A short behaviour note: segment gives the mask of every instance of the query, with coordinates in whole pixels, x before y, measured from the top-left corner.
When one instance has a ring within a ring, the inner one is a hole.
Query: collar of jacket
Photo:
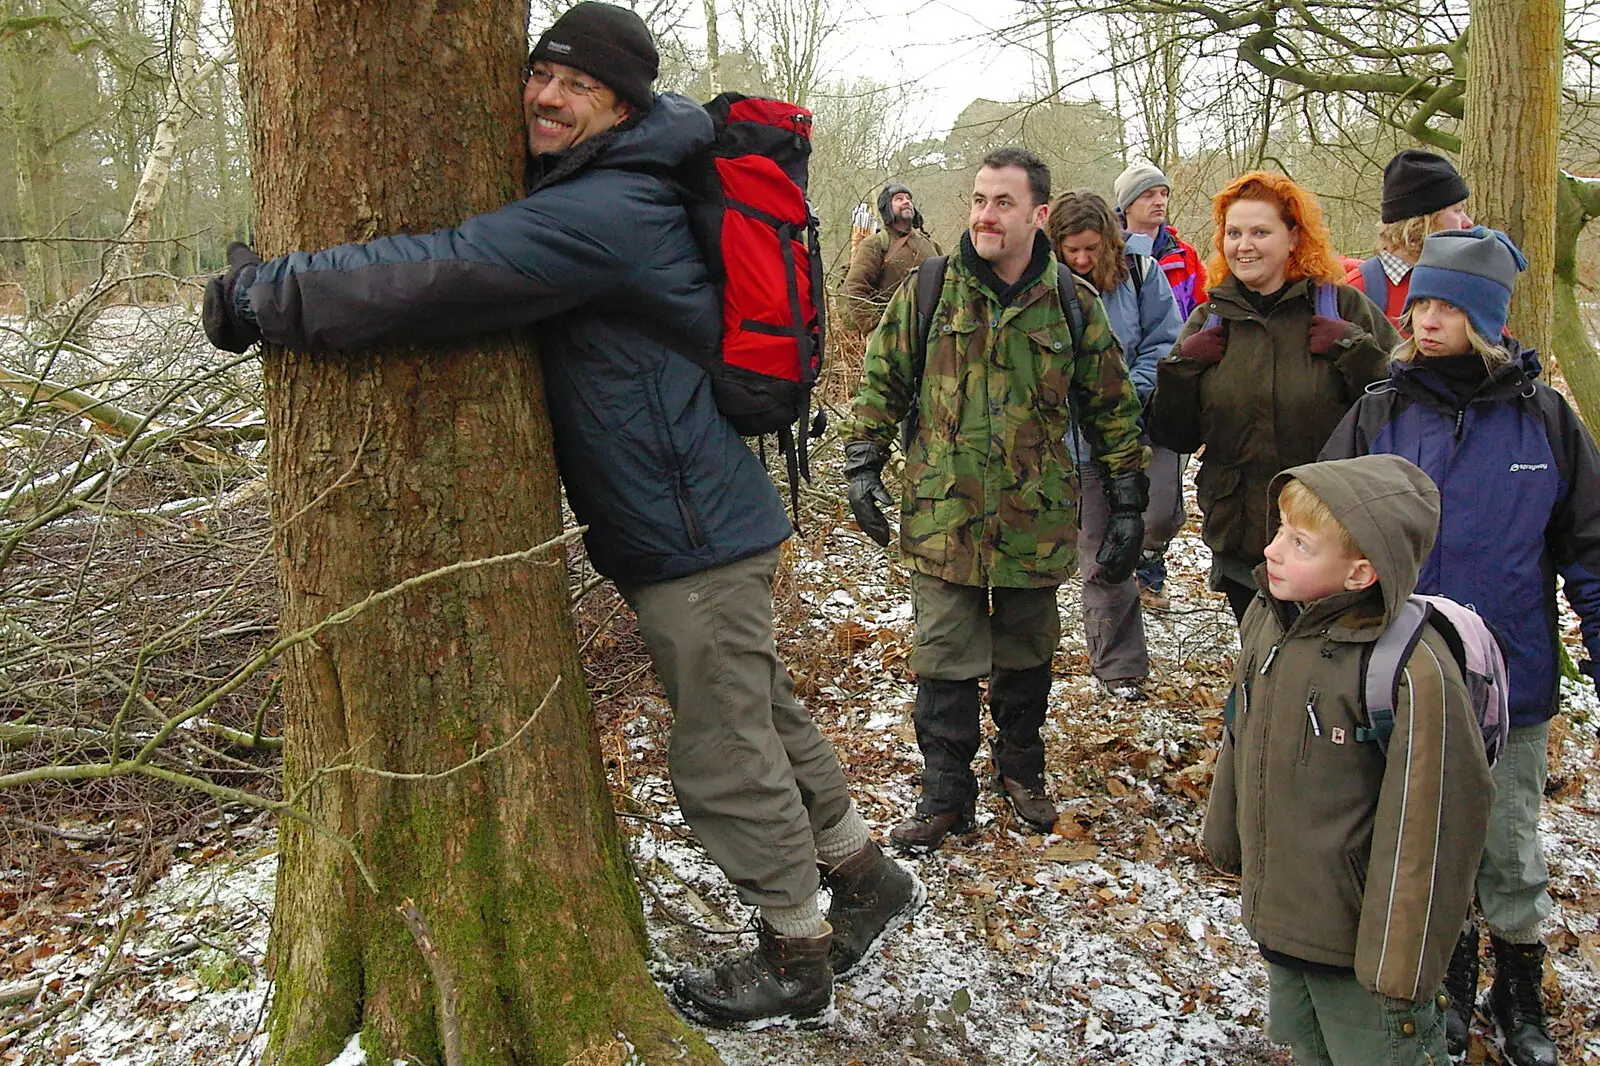
[[[1261,320],[1276,313],[1278,309],[1296,300],[1311,300],[1313,279],[1301,279],[1290,283],[1277,303],[1263,316],[1257,313],[1244,293],[1242,284],[1231,273],[1208,292],[1213,312],[1227,320],[1250,318]]]
[[[978,256],[970,238],[970,231],[963,231],[960,248],[963,265],[976,281],[994,297],[1002,308],[1009,307],[1022,295],[1041,280],[1052,259],[1049,240],[1042,230],[1036,230],[1032,258],[1015,285],[1008,286],[1001,280],[987,261]]]
[[[1280,629],[1286,637],[1299,637],[1319,632],[1333,640],[1349,643],[1365,643],[1375,641],[1385,627],[1384,605],[1377,586],[1353,591],[1342,591],[1304,605],[1296,614],[1288,603],[1277,599],[1268,592],[1266,565],[1263,561],[1253,572],[1257,586],[1272,611]]]
[[[1535,350],[1524,348],[1513,338],[1506,336],[1503,341],[1512,355],[1511,362],[1499,368],[1464,404],[1446,381],[1428,369],[1426,359],[1408,363],[1390,363],[1390,381],[1399,392],[1453,417],[1470,404],[1505,400],[1530,390],[1542,369]]]

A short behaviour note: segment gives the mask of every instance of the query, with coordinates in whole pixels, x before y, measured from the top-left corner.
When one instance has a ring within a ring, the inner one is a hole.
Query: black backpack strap
[[[1136,304],[1142,304],[1142,292],[1147,268],[1144,262],[1148,257],[1129,252],[1126,256],[1134,286],[1136,298]]]
[[[1063,311],[1066,316],[1075,355],[1080,351],[1086,326],[1082,306],[1077,294],[1074,276],[1070,270],[1060,269],[1058,275],[1059,298]]]
[[[915,319],[916,336],[913,354],[913,375],[910,402],[905,416],[902,421],[902,452],[906,450],[915,433],[918,421],[921,385],[925,372],[932,317],[936,311],[948,268],[948,256],[935,256],[924,259],[917,269]]]

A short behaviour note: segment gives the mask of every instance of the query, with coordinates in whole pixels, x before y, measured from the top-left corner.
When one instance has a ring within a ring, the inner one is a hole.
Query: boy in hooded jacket
[[[1443,1063],[1446,1057],[1441,981],[1469,903],[1486,832],[1492,787],[1480,729],[1470,708],[1459,666],[1440,632],[1427,625],[1401,672],[1394,728],[1387,751],[1361,737],[1363,654],[1394,620],[1436,538],[1439,492],[1422,470],[1398,456],[1378,455],[1295,467],[1278,475],[1270,486],[1272,539],[1255,574],[1259,591],[1244,614],[1233,695],[1205,822],[1204,843],[1214,865],[1241,878],[1242,918],[1270,971],[1268,1037],[1291,1047],[1297,1063],[1324,1066]]]

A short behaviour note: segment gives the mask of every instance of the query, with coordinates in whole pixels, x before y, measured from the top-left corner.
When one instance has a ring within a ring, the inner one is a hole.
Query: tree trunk
[[[709,85],[710,94],[713,98],[723,92],[720,64],[720,49],[717,22],[716,0],[704,0],[703,6],[705,19]]]
[[[1560,175],[1555,233],[1554,282],[1554,355],[1572,391],[1580,413],[1593,432],[1600,427],[1600,356],[1593,347],[1577,296],[1577,247],[1584,227],[1600,214],[1600,179],[1582,179],[1564,173]]]
[[[414,899],[456,998],[462,1061],[472,1064],[555,1066],[624,1036],[645,1062],[716,1062],[715,1054],[671,1013],[645,969],[642,913],[605,784],[566,601],[565,570],[554,565],[514,564],[425,584],[300,647],[284,661],[285,793],[293,796],[321,767],[350,762],[408,773],[442,772],[513,736],[559,676],[555,697],[518,744],[442,780],[404,781],[355,772],[326,776],[298,798],[321,823],[354,840],[379,886],[371,893],[340,845],[285,820],[270,959],[274,981],[267,1061],[297,1066],[327,1063],[357,1030],[371,1061],[443,1062],[449,1019],[425,958],[395,909]],[[282,627],[292,632],[399,580],[454,562],[530,547],[559,533],[557,482],[537,360],[527,344],[502,335],[461,348],[348,355],[267,351],[264,362]],[[527,0],[425,6],[396,0],[349,0],[332,13],[314,0],[234,0],[262,252],[268,254],[445,225],[516,198],[523,147],[517,71],[526,49]]]
[[[1518,283],[1509,324],[1510,332],[1526,345],[1548,352],[1551,348],[1553,322],[1554,240],[1563,14],[1562,0],[1473,0],[1463,138],[1463,170],[1473,193],[1472,212],[1476,220],[1505,230],[1525,252],[1531,267]]]

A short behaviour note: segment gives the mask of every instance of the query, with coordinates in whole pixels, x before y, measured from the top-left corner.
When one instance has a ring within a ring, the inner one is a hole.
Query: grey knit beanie
[[[1527,259],[1506,234],[1480,225],[1468,230],[1444,230],[1425,237],[1422,253],[1411,273],[1406,307],[1421,298],[1441,299],[1465,311],[1475,330],[1491,344],[1498,343],[1504,331],[1517,274],[1527,268]]]
[[[1166,175],[1154,165],[1146,162],[1131,165],[1119,175],[1114,184],[1114,198],[1117,209],[1122,212],[1145,192],[1157,186],[1166,186],[1170,191],[1171,184]]]

